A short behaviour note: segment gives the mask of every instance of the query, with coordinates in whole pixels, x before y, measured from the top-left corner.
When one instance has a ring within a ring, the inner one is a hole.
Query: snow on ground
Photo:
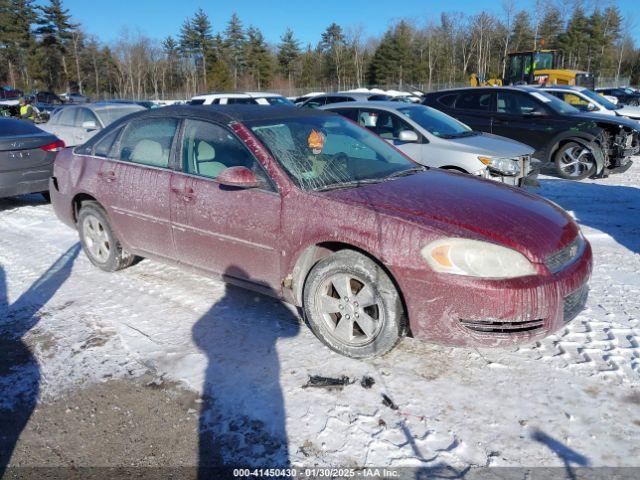
[[[0,409],[40,382],[40,403],[111,378],[134,378],[150,372],[160,381],[170,379],[203,394],[201,422],[210,432],[225,460],[238,464],[273,466],[278,464],[352,466],[449,466],[456,470],[475,465],[516,466],[640,466],[640,161],[627,174],[594,181],[571,182],[545,177],[539,192],[569,210],[581,224],[594,249],[595,265],[587,309],[560,332],[531,346],[501,350],[449,348],[406,339],[393,352],[380,359],[360,361],[344,358],[323,347],[299,320],[296,310],[275,300],[151,261],[144,261],[120,273],[108,274],[95,269],[78,249],[76,233],[59,223],[48,206],[34,196],[0,200],[0,265],[6,278],[6,302],[0,278],[0,333],[22,337],[34,349],[37,365],[22,363],[0,377],[0,390],[11,393],[0,400]],[[346,376],[357,381],[341,389],[303,388],[310,375]],[[371,376],[376,384],[367,389],[359,385],[362,376]],[[394,410],[381,402],[384,393],[399,407]]]

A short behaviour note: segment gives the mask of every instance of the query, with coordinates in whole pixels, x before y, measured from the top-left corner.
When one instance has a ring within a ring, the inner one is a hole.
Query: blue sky
[[[208,13],[215,31],[221,30],[232,13],[237,12],[245,26],[254,25],[261,29],[269,43],[277,43],[287,26],[293,27],[298,39],[305,45],[308,41],[315,45],[325,27],[334,21],[344,27],[362,25],[365,37],[378,35],[384,31],[392,21],[403,18],[413,19],[419,23],[432,19],[437,20],[442,11],[457,11],[474,14],[484,10],[500,14],[502,2],[498,0],[440,0],[420,1],[402,0],[306,0],[302,1],[252,0],[220,1],[188,0],[114,0],[107,1],[65,0],[64,5],[69,8],[75,19],[83,24],[87,31],[108,42],[116,38],[122,29],[138,30],[149,37],[160,39],[168,35],[176,35],[183,20],[201,7]],[[617,4],[625,15],[634,10],[638,16],[638,0],[617,0]],[[634,33],[636,43],[640,43],[640,22],[636,22]],[[533,0],[522,0],[518,2],[520,8],[533,5]]]

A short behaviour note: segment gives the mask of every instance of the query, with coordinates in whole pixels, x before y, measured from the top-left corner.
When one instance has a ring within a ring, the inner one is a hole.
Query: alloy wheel
[[[384,323],[384,311],[381,297],[372,286],[365,281],[345,273],[337,273],[325,280],[316,294],[316,309],[328,328],[330,335],[342,343],[351,346],[362,346],[371,343],[378,335]]]
[[[560,167],[563,173],[570,177],[580,177],[593,168],[594,164],[594,159],[589,149],[583,146],[573,146],[564,151],[560,160]]]
[[[101,263],[105,263],[109,258],[111,251],[111,243],[108,235],[102,223],[96,216],[90,214],[85,216],[82,229],[84,242],[89,252],[95,260]]]

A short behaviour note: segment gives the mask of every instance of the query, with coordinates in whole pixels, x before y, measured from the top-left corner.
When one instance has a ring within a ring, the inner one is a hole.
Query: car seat
[[[130,160],[133,162],[160,167],[167,167],[168,165],[169,152],[164,150],[159,142],[147,139],[143,139],[136,144],[130,156]]]

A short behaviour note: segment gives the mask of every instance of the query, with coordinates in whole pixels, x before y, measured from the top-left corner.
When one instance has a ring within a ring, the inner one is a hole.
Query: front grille
[[[575,318],[585,306],[588,295],[588,286],[585,284],[579,289],[564,298],[563,307],[564,322],[569,322]]]
[[[479,320],[464,320],[460,319],[460,324],[467,329],[479,333],[502,334],[509,334],[525,332],[535,332],[543,328],[543,319],[520,321]]]
[[[579,258],[585,248],[584,240],[581,234],[578,234],[572,243],[557,252],[549,256],[545,260],[545,264],[552,273],[555,273],[561,270]]]

